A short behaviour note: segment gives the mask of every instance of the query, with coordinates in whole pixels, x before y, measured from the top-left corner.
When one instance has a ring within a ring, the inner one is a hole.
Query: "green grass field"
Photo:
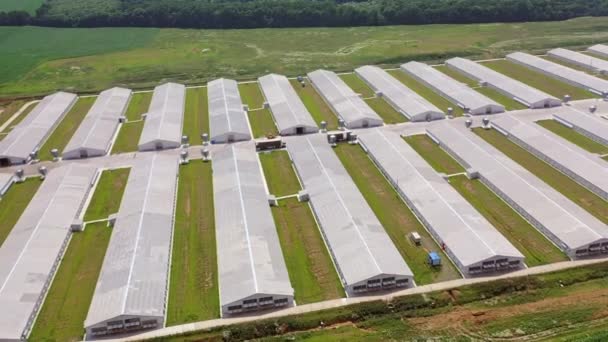
[[[476,180],[469,180],[465,175],[450,178],[449,183],[484,217],[525,256],[525,261],[528,266],[535,266],[548,263],[569,260],[564,254],[508,205],[482,183]],[[427,135],[415,135],[404,138],[436,171],[451,174],[464,171],[461,165],[435,143]]]
[[[139,139],[143,130],[144,121],[141,121],[141,115],[147,112],[152,96],[152,92],[148,92],[144,93],[138,93],[133,95],[127,108],[125,115],[128,119],[126,123],[121,124],[118,134],[111,151],[112,154],[137,151]]]
[[[278,135],[278,131],[273,119],[272,115],[269,109],[263,109],[264,97],[258,83],[239,84],[239,90],[243,103],[249,106],[248,118],[254,138],[257,138],[270,135]]]
[[[111,235],[112,229],[107,227],[107,222],[99,222],[86,225],[84,232],[73,233],[72,237],[32,331],[29,340],[34,341],[78,341],[82,339],[84,332],[84,324],[96,285],[106,251]],[[113,213],[120,204],[126,184],[129,169],[104,170],[96,188],[91,202],[85,213],[84,218],[104,218]]]
[[[454,116],[460,116],[463,114],[463,110],[438,94],[401,70],[392,70],[387,72],[400,81],[405,85],[412,90],[417,93],[435,106],[442,111],[446,112],[449,107],[454,108]]]
[[[1,247],[6,238],[35,194],[42,182],[37,178],[30,178],[22,183],[13,184],[9,190],[0,201],[0,245]]]
[[[568,141],[592,153],[600,154],[600,155],[608,153],[608,147],[589,138],[579,133],[573,129],[567,127],[552,119],[544,120],[535,122],[547,130],[548,130],[558,135]]]
[[[88,97],[86,98],[79,98],[70,111],[66,114],[61,122],[57,126],[49,137],[40,149],[38,157],[40,160],[45,161],[52,160],[51,149],[57,148],[60,153],[62,153],[64,149],[95,101],[97,97]]]
[[[349,73],[345,74],[338,75],[354,92],[358,94],[363,98],[367,98],[374,97],[375,95],[374,91],[360,78],[354,73]]]
[[[327,122],[327,127],[330,131],[338,128],[338,119],[337,117],[310,83],[308,79],[305,80],[306,87],[302,87],[297,80],[291,80],[291,84],[313,118],[318,125],[323,121]]]
[[[360,191],[414,274],[416,283],[420,285],[460,278],[460,274],[421,224],[384,177],[360,146],[356,145],[341,144],[334,150]],[[441,268],[432,268],[426,262],[429,251],[435,251],[440,253],[443,260]],[[423,246],[416,246],[407,235],[415,230],[422,236]]]
[[[212,174],[211,163],[197,160],[180,167],[177,203],[174,228],[169,297],[167,312],[167,326],[215,318],[219,318],[220,311],[214,215]]]
[[[116,28],[76,29],[25,27],[0,27],[0,93],[4,97],[45,93],[58,89],[96,92],[116,84],[138,89],[151,88],[159,82],[169,80],[192,84],[200,84],[218,77],[252,79],[271,72],[292,76],[300,75],[321,68],[338,71],[350,71],[359,66],[369,64],[393,66],[412,60],[437,61],[456,56],[472,58],[485,58],[500,57],[515,50],[539,52],[558,46],[571,47],[585,46],[608,41],[608,33],[605,29],[605,17],[577,19],[561,22],[471,24],[467,25],[414,25],[374,27],[225,30],[167,29],[143,28]]]
[[[484,62],[483,65],[512,78],[520,81],[532,87],[536,88],[560,99],[567,94],[571,96],[572,100],[577,100],[597,97],[598,96],[590,92],[550,77],[515,63],[505,60],[495,60],[497,61]]]
[[[35,14],[36,10],[43,4],[44,0],[2,0],[0,3],[0,12],[21,11],[25,11],[31,14]]]
[[[571,179],[509,140],[499,132],[493,129],[488,130],[476,128],[472,130],[482,138],[495,147],[507,156],[535,175],[543,181],[583,208],[603,222],[608,224],[608,203]]]
[[[28,101],[21,100],[17,100],[4,105],[0,106],[0,110],[3,110],[0,114],[0,125],[3,125],[6,121],[12,117],[12,115],[22,108],[22,106]],[[31,105],[32,108],[36,105]]]
[[[37,106],[37,102],[33,104],[29,105],[19,116],[14,119],[11,123],[3,132],[6,133],[10,132],[12,129],[27,117],[27,115]]]
[[[345,296],[342,286],[308,203],[300,203],[295,197],[278,201],[280,206],[271,208],[276,226],[290,280],[295,292],[295,299],[298,304],[303,304],[337,298]],[[287,195],[297,193],[301,188],[286,151],[277,151],[260,154],[260,160],[270,192],[276,195]]]
[[[184,116],[183,130],[183,134],[188,136],[191,145],[201,145],[202,143],[201,133],[210,133],[209,128],[209,118],[208,107],[207,88],[205,87],[198,88],[188,89],[186,95],[186,104]]]

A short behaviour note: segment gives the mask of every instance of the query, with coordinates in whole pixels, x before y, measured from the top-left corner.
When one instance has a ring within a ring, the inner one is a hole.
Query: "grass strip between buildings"
[[[557,64],[559,64],[565,66],[569,68],[583,72],[598,78],[608,80],[608,76],[600,74],[599,72],[594,72],[591,70],[587,68],[580,66],[576,64],[564,61],[558,58],[553,57],[549,55],[541,57]]]
[[[290,280],[295,292],[295,299],[298,304],[302,304],[344,297],[345,295],[343,288],[330,256],[308,203],[301,203],[295,197],[278,201],[280,206],[272,208],[272,213],[276,226]],[[260,155],[260,158],[267,184],[275,190],[285,194],[300,191],[300,186],[288,155],[286,151],[276,151]]]
[[[327,127],[330,131],[338,128],[338,118],[333,112],[320,95],[314,88],[308,79],[306,78],[304,87],[296,80],[291,80],[292,86],[317,124],[319,125],[323,121],[327,122]]]
[[[112,232],[111,228],[107,227],[107,221],[86,224],[84,232],[73,233],[69,244],[36,321],[29,339],[31,341],[80,341],[84,334],[84,323],[92,298]],[[97,216],[106,217],[113,213],[120,204],[126,186],[128,169],[104,170],[96,187],[91,203],[85,213],[85,217]],[[109,178],[106,174],[113,174]]]
[[[38,105],[38,103],[34,103],[27,106],[21,114],[12,121],[10,125],[5,128],[1,133],[7,133],[11,131],[17,125]],[[5,108],[5,112],[2,112],[2,116],[3,124],[14,114],[19,111],[22,106],[15,105],[14,108],[12,104]],[[17,101],[12,103],[22,104],[25,104],[25,101]],[[0,135],[0,141],[7,135],[5,134]]]
[[[97,98],[98,97],[91,97],[81,98],[83,97],[77,99],[77,101],[71,109],[57,126],[40,149],[38,157],[41,160],[45,161],[52,160],[51,149],[56,148],[61,153],[72,137]]]
[[[492,69],[514,79],[522,82],[532,87],[547,93],[561,100],[565,94],[570,95],[572,100],[576,100],[592,98],[596,98],[597,95],[585,90],[553,78],[516,63],[505,60],[493,60],[495,61],[483,62],[482,65]]]
[[[0,201],[0,247],[2,245],[35,194],[42,182],[38,177],[27,178],[23,183],[14,183],[11,187]]]
[[[238,87],[242,100],[249,108],[248,117],[253,136],[255,138],[273,135],[274,136],[278,135],[278,131],[271,113],[270,109],[264,108],[264,103],[265,101],[261,90],[257,82],[255,83],[250,83],[240,84]]]
[[[569,199],[590,213],[604,223],[608,224],[608,203],[570,178],[511,141],[506,137],[494,129],[490,129],[474,128],[473,131],[508,157],[526,169]]]
[[[449,183],[487,220],[525,256],[525,261],[528,266],[535,266],[548,263],[569,260],[566,256],[504,201],[478,180],[470,180],[464,175],[449,178]],[[415,135],[404,138],[413,149],[433,167],[436,171],[446,173],[454,173],[460,170],[464,171],[461,165],[435,143],[427,135]]]
[[[144,120],[141,121],[141,115],[147,112],[149,106],[152,98],[152,92],[150,92],[133,94],[129,104],[125,115],[128,121],[125,123],[121,124],[119,132],[112,149],[112,154],[137,151],[139,139],[143,130],[144,124]]]
[[[358,94],[363,98],[367,98],[374,97],[375,95],[374,91],[360,78],[354,73],[342,74],[338,76],[354,91],[354,92]]]
[[[420,285],[460,278],[460,274],[441,249],[392,187],[361,147],[357,145],[339,144],[335,149],[336,153],[367,202],[414,274],[416,284]],[[441,268],[431,267],[427,262],[428,253],[432,251],[439,252],[443,260]],[[409,236],[410,232],[418,232],[422,238],[422,246],[416,246],[411,240]]]
[[[186,94],[186,102],[183,126],[183,135],[189,136],[189,143],[192,145],[202,145],[201,133],[210,133],[209,128],[209,117],[208,106],[207,87],[201,87],[199,88],[195,88],[187,89]]]
[[[608,147],[587,137],[573,129],[569,128],[555,120],[551,119],[543,120],[535,122],[546,129],[589,152],[602,155],[608,153]]]
[[[216,247],[212,173],[211,162],[204,162],[200,160],[193,160],[188,164],[180,166],[179,180],[173,239],[170,286],[166,321],[168,326],[216,318],[220,316],[219,292]]]

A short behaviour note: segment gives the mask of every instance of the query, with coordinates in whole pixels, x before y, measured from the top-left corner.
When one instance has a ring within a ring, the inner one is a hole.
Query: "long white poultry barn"
[[[344,121],[347,128],[358,128],[379,126],[383,125],[382,119],[369,106],[364,100],[350,88],[347,85],[344,81],[333,72],[325,70],[317,70],[307,74],[310,81],[313,86],[338,117]]]
[[[39,310],[68,244],[71,232],[70,228],[75,219],[81,216],[83,204],[86,200],[94,182],[97,172],[94,167],[72,164],[51,170],[23,213],[0,248],[0,321],[0,340],[26,340]]]
[[[270,108],[275,121],[281,135],[291,135],[313,133],[320,131],[315,122],[286,77],[281,75],[274,74],[270,74],[257,79],[260,85],[267,103]]]
[[[238,88],[237,82],[233,80],[221,78],[208,82],[207,87],[210,127],[211,143],[224,143],[251,140],[251,133],[247,117]]]
[[[492,120],[490,125],[508,138],[534,155],[552,166],[602,198],[608,201],[608,170],[603,161],[596,158],[591,158],[587,152],[568,142],[548,131],[542,131],[533,124],[528,123],[511,116],[504,116]]]
[[[604,74],[608,72],[608,60],[597,58],[589,55],[574,51],[562,48],[558,48],[547,51],[547,55],[554,58],[564,62],[570,63],[589,70],[599,73]]]
[[[523,267],[523,255],[480,214],[420,156],[395,132],[378,129],[360,135],[358,140],[403,199],[439,244],[450,257],[464,276],[472,276],[483,274],[515,270]]]
[[[129,89],[115,87],[101,92],[97,99],[68,143],[65,148],[62,155],[63,159],[68,159],[85,158],[106,155],[109,151],[112,142],[120,123],[120,119],[125,113],[133,91]]]
[[[535,88],[529,86],[493,70],[478,63],[462,58],[457,57],[446,61],[447,66],[476,80],[481,84],[492,88],[517,101],[530,108],[547,108],[561,105],[561,101],[558,99]]]
[[[569,110],[556,113],[553,114],[553,118],[558,122],[601,144],[608,146],[608,121],[599,118],[595,116],[579,112]]]
[[[130,173],[122,200],[86,319],[84,323],[87,339],[94,339],[114,334],[125,333],[142,329],[150,329],[163,327],[166,310],[171,245],[174,219],[174,211],[178,171],[178,160],[174,155],[154,154],[137,160]]]
[[[608,58],[608,45],[598,44],[593,46],[592,46],[587,49],[590,52],[601,57]]]
[[[28,162],[31,158],[31,152],[37,152],[62,119],[68,112],[77,100],[77,95],[64,92],[59,92],[45,97],[0,143],[0,166],[5,166],[15,164],[22,164]]]
[[[413,61],[400,66],[401,69],[448,100],[454,103],[465,111],[473,115],[479,115],[501,113],[505,111],[504,107],[484,95],[480,94],[463,83],[451,78],[432,67],[423,63]]]
[[[289,141],[287,147],[296,169],[305,189],[309,193],[311,206],[346,292],[350,295],[362,294],[367,292],[414,286],[413,274],[381,224],[352,180],[324,136],[317,135]]]
[[[464,167],[477,173],[482,182],[571,258],[577,258],[604,253],[608,253],[608,229],[605,224],[552,188],[479,137],[474,134],[460,123],[444,123],[427,128],[427,134]]]
[[[608,96],[608,81],[588,74],[584,72],[572,69],[557,63],[552,62],[533,55],[517,52],[506,56],[507,60],[508,60],[544,74],[548,76],[587,90],[604,97]]]
[[[15,180],[15,178],[14,174],[8,173],[0,173],[0,199],[7,193],[10,187],[11,187]]]
[[[145,118],[144,127],[138,145],[139,151],[147,151],[177,148],[181,145],[182,131],[182,126],[184,113],[186,90],[184,85],[173,83],[167,83],[162,85],[155,87],[152,99],[147,113]]]
[[[219,280],[220,303],[222,316],[227,316],[252,311],[292,306],[294,293],[284,260],[275,224],[270,209],[258,158],[253,141],[222,146],[213,152],[213,185]]]
[[[442,119],[446,117],[442,111],[379,67],[373,66],[365,66],[355,69],[355,73],[373,89],[377,95],[382,97],[397,111],[411,121],[429,121]]]

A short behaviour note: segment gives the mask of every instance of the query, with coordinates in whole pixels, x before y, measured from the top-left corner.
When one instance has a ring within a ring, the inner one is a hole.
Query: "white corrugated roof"
[[[211,141],[225,142],[231,134],[235,141],[246,140],[250,140],[251,136],[249,126],[240,95],[237,82],[233,80],[221,78],[212,81],[207,84],[208,104],[209,109],[210,131]]]

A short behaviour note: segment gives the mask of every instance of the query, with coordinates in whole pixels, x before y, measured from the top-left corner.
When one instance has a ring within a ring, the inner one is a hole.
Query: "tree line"
[[[608,16],[608,0],[48,0],[32,15],[22,11],[0,12],[0,25],[33,25],[59,27],[166,27],[189,28],[222,28],[301,27],[326,27],[458,23],[512,22],[562,20],[583,16]]]

